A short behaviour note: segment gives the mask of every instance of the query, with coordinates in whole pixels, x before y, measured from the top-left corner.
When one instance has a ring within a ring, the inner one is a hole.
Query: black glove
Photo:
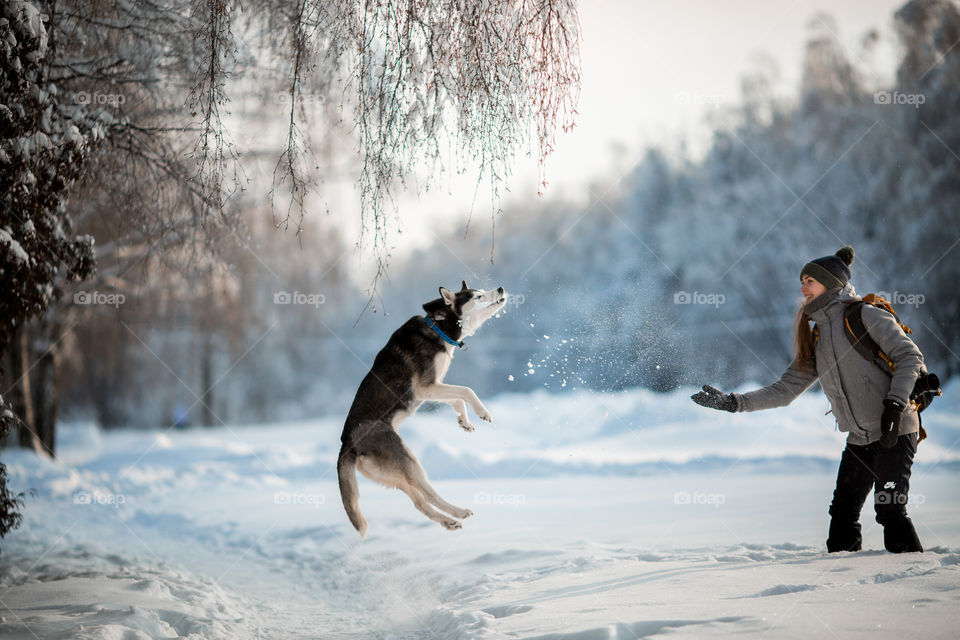
[[[732,394],[726,394],[719,390],[709,385],[703,385],[702,391],[690,396],[695,403],[705,407],[732,412],[738,412],[738,403]]]
[[[889,399],[884,399],[884,409],[881,418],[881,435],[880,442],[881,446],[888,449],[895,446],[898,439],[902,416],[905,406],[901,403],[895,400]]]

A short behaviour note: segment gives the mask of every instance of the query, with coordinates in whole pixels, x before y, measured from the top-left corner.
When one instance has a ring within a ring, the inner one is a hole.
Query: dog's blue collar
[[[442,338],[447,343],[458,347],[462,350],[466,350],[467,346],[463,341],[458,342],[452,339],[443,331],[429,315],[425,315],[425,320],[428,326]]]

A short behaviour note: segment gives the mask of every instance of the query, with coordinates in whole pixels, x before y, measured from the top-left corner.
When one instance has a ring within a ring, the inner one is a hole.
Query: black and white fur
[[[342,444],[337,465],[341,498],[350,521],[363,537],[368,525],[359,508],[356,470],[373,481],[404,491],[422,513],[448,530],[461,529],[461,520],[472,515],[472,511],[452,505],[439,496],[430,484],[423,467],[402,441],[397,431],[399,424],[414,413],[425,400],[449,403],[456,412],[459,425],[468,432],[475,429],[468,419],[466,404],[470,405],[480,419],[492,422],[492,417],[470,387],[444,384],[443,379],[449,367],[456,347],[446,342],[427,323],[424,316],[415,316],[394,332],[385,346],[377,355],[370,371],[361,382],[345,422],[341,438]],[[468,288],[464,280],[461,291],[455,292],[440,286],[441,297],[423,305],[425,311],[448,337],[458,342],[471,335],[488,319],[501,310],[507,301],[503,287],[488,291]]]

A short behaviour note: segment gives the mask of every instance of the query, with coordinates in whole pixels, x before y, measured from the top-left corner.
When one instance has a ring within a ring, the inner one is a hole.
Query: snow
[[[70,124],[67,128],[64,134],[64,139],[66,142],[74,144],[81,148],[85,145],[85,140],[80,133],[78,128],[74,124]]]
[[[47,33],[42,21],[44,16],[32,3],[22,0],[9,0],[8,14],[16,15],[23,31],[32,39],[36,40],[36,46],[27,57],[34,63],[45,55],[47,46]]]
[[[26,638],[496,638],[784,637],[953,638],[960,623],[960,498],[956,491],[960,457],[951,447],[960,440],[960,385],[954,383],[923,417],[931,438],[920,445],[912,481],[910,511],[928,551],[922,554],[888,555],[868,504],[863,517],[865,551],[830,555],[824,549],[829,503],[843,437],[834,431],[820,393],[808,393],[785,410],[752,414],[727,414],[699,408],[687,399],[693,388],[665,395],[636,390],[622,393],[512,394],[483,399],[496,421],[464,434],[447,406],[422,411],[401,426],[403,438],[422,461],[440,495],[475,512],[459,532],[447,532],[415,511],[407,497],[360,479],[360,505],[371,526],[362,543],[342,512],[334,469],[343,414],[301,422],[177,430],[103,432],[88,423],[62,428],[55,462],[23,450],[3,451],[14,491],[29,490],[23,526],[3,540],[0,561],[0,637]]]
[[[17,240],[13,238],[8,230],[0,228],[0,246],[5,245],[14,257],[16,257],[19,262],[25,263],[29,263],[29,256]]]

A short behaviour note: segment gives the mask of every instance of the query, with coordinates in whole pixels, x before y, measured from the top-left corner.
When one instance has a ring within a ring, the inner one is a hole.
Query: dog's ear
[[[448,306],[453,307],[455,303],[455,294],[447,288],[440,286],[439,290],[441,297]]]
[[[468,287],[464,279],[462,282],[462,287],[461,291],[465,291],[468,290]]]
[[[425,312],[431,315],[442,311],[447,308],[446,304],[442,298],[439,298],[423,304],[422,306]]]

